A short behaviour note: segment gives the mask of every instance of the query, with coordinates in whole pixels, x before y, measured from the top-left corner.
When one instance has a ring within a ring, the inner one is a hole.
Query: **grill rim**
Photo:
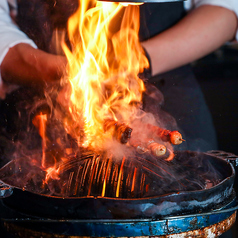
[[[176,193],[168,194],[147,198],[131,199],[96,197],[83,197],[58,198],[50,196],[35,194],[31,192],[25,191],[15,188],[12,195],[8,198],[3,199],[4,203],[7,206],[17,209],[15,201],[19,202],[18,209],[23,206],[26,210],[21,212],[35,216],[52,218],[52,213],[56,217],[71,219],[111,219],[120,218],[124,219],[147,218],[153,218],[153,219],[180,214],[190,214],[196,211],[201,212],[216,208],[223,205],[225,200],[229,200],[233,192],[233,186],[235,174],[235,169],[231,163],[215,156],[200,152],[182,151],[180,153],[187,153],[205,155],[219,161],[222,163],[227,165],[227,168],[231,169],[231,176],[226,177],[222,182],[208,189]],[[216,200],[215,204],[209,202],[211,200]],[[205,200],[201,200],[204,196],[205,192],[206,198]],[[44,204],[49,204],[47,207],[41,205]],[[40,206],[41,209],[36,209],[34,208]],[[151,213],[151,209],[155,209],[155,211]],[[197,200],[201,203],[196,204]],[[219,198],[222,200],[218,202]],[[28,209],[24,207],[29,206]],[[94,212],[87,212],[91,210]],[[208,203],[208,205],[202,205]]]

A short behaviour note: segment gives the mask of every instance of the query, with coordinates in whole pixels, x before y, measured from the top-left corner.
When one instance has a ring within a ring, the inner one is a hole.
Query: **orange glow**
[[[105,195],[106,188],[107,182],[108,171],[111,161],[111,159],[109,159],[106,170],[104,179],[103,184],[102,192],[101,196],[104,197]]]
[[[145,3],[141,2],[136,3],[130,2],[121,2],[119,3],[123,6],[136,5],[142,5]]]
[[[174,155],[173,148],[167,148],[168,152],[169,150],[169,155],[167,159],[165,160],[168,161],[172,161],[174,157]]]
[[[33,120],[33,124],[38,128],[39,133],[42,138],[42,150],[41,167],[45,174],[43,185],[50,184],[51,180],[62,180],[67,187],[66,194],[70,194],[71,188],[75,195],[84,192],[82,188],[86,185],[88,189],[84,196],[91,196],[95,191],[95,183],[99,185],[101,197],[108,196],[108,189],[113,188],[113,194],[116,198],[123,197],[123,181],[131,185],[130,190],[133,198],[138,194],[143,194],[151,189],[147,182],[145,173],[140,174],[142,170],[157,177],[162,178],[157,169],[153,171],[153,166],[161,170],[157,163],[153,163],[148,160],[142,167],[134,167],[127,181],[125,173],[129,159],[143,153],[142,157],[147,156],[160,157],[167,161],[172,161],[174,156],[171,141],[170,131],[151,124],[157,121],[141,109],[142,95],[145,90],[144,82],[138,76],[149,64],[138,38],[140,25],[138,4],[124,6],[120,3],[79,0],[79,8],[70,18],[68,22],[68,31],[69,43],[63,43],[63,49],[68,60],[67,73],[61,82],[62,89],[57,95],[57,104],[53,99],[50,103],[50,114],[38,114]],[[169,155],[167,159],[150,149],[150,139],[158,147],[165,144],[169,152],[163,156]],[[69,171],[75,165],[80,166],[77,172]],[[63,175],[65,171],[69,173],[67,184]],[[86,166],[77,164],[81,161],[88,160]],[[173,139],[180,138],[178,133],[173,133]],[[103,169],[98,173],[99,165]],[[77,186],[70,186],[74,181]],[[46,124],[49,128],[46,134]],[[55,126],[60,125],[59,130]],[[114,161],[118,162],[114,167]],[[85,176],[89,170],[89,176]],[[106,159],[101,163],[102,158]],[[146,166],[149,162],[151,166]],[[140,191],[136,188],[137,184]]]
[[[68,59],[68,75],[67,79],[71,86],[68,92],[70,100],[68,109],[71,115],[72,122],[67,121],[65,125],[67,132],[77,139],[80,145],[86,147],[96,150],[102,150],[106,141],[112,140],[112,132],[109,131],[105,133],[103,129],[103,124],[106,119],[111,119],[129,124],[134,117],[137,111],[137,107],[135,102],[141,102],[142,94],[144,90],[144,85],[142,80],[138,78],[138,73],[148,66],[148,61],[144,54],[138,38],[139,24],[139,6],[133,6],[123,7],[120,3],[104,2],[94,2],[86,0],[82,0],[76,13],[70,18],[68,24],[69,37],[72,47],[70,51],[65,44],[63,47]]]
[[[39,135],[41,136],[42,140],[42,160],[41,164],[43,168],[46,168],[46,163],[45,152],[47,144],[46,143],[47,140],[46,135],[46,129],[47,115],[45,114],[40,113],[40,114],[34,117],[32,121],[32,122],[37,129],[38,127]]]
[[[124,163],[125,161],[125,157],[123,157],[121,164],[121,165],[118,177],[117,186],[116,193],[116,197],[119,197],[120,191],[120,186],[122,178],[123,170]]]
[[[135,184],[135,180],[136,182],[135,177],[136,179],[137,168],[134,169],[132,184],[131,191],[132,192],[134,192]]]

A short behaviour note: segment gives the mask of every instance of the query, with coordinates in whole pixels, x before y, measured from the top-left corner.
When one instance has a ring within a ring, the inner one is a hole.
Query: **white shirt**
[[[36,48],[35,44],[32,40],[27,37],[28,36],[21,31],[20,31],[16,24],[13,22],[10,16],[10,12],[7,0],[0,0],[0,66],[2,62],[9,49],[17,44],[22,43],[26,43],[31,45]],[[3,83],[1,76],[1,66],[0,68],[0,99],[4,99],[6,95],[6,93],[9,93],[16,89],[17,85],[7,85]],[[13,7],[16,7],[16,1],[14,0],[9,0],[9,4],[12,4]]]
[[[28,38],[26,34],[19,30],[12,20],[9,13],[10,12],[9,8],[8,3],[15,8],[17,8],[16,0],[0,0],[0,66],[2,61],[10,48],[19,43],[27,43],[31,45],[36,48],[35,44],[32,40]],[[219,6],[227,8],[235,12],[238,17],[238,0],[188,0],[184,2],[186,9],[191,9],[196,8],[202,5],[206,5],[206,4]],[[1,66],[0,69],[0,99],[5,97],[5,94],[13,90],[10,88],[5,86],[1,78]],[[235,38],[238,40],[238,30]]]

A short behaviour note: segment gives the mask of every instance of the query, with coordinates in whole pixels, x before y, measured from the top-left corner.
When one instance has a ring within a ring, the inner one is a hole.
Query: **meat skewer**
[[[121,123],[112,119],[107,119],[104,121],[104,131],[106,132],[106,131],[112,130],[112,133],[115,139],[118,140],[120,143],[125,144],[130,140],[130,144],[132,146],[135,147],[138,153],[144,154],[142,153],[151,152],[152,154],[158,157],[165,155],[167,151],[167,149],[166,146],[155,142],[156,138],[160,138],[162,141],[169,142],[175,145],[178,145],[181,144],[184,140],[182,139],[182,135],[178,131],[170,131],[170,130],[162,129],[162,128],[155,126],[151,124],[146,124],[146,130],[149,132],[149,134],[153,139],[149,139],[147,138],[145,141],[139,141],[132,140],[129,139],[131,138],[132,128],[127,125],[125,123]]]
[[[149,131],[153,138],[155,137],[159,137],[161,139],[166,142],[170,142],[175,145],[179,145],[180,144],[184,141],[185,141],[182,137],[181,133],[180,133],[177,131],[172,131],[161,128],[160,127],[149,124],[147,124],[146,127],[148,131]]]
[[[113,130],[113,134],[114,138],[118,140],[120,143],[125,144],[128,142],[131,137],[132,129],[124,123],[120,123],[112,119],[106,119],[104,123],[104,130],[105,132],[111,130]]]

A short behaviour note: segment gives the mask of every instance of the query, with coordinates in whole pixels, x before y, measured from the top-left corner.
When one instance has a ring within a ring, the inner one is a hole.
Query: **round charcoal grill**
[[[32,183],[28,184],[24,184],[24,189],[29,191],[24,191],[14,184],[10,184],[13,174],[6,173],[6,167],[3,167],[0,172],[0,176],[5,185],[1,195],[4,197],[4,193],[9,196],[2,199],[2,203],[1,216],[8,230],[18,229],[18,234],[25,234],[26,230],[38,234],[51,234],[49,237],[58,237],[52,234],[57,234],[61,237],[75,236],[114,237],[157,236],[166,236],[176,234],[181,234],[181,237],[185,237],[189,234],[193,236],[209,237],[208,234],[219,235],[229,229],[235,221],[237,208],[235,195],[233,187],[235,172],[232,162],[236,165],[237,157],[233,155],[221,152],[214,151],[207,153],[198,153],[188,151],[176,152],[174,163],[182,162],[186,169],[192,170],[197,166],[196,171],[203,175],[205,189],[192,189],[188,187],[180,186],[179,191],[170,192],[163,194],[157,194],[156,185],[150,185],[150,189],[145,189],[144,197],[136,198],[111,197],[93,196],[90,194],[86,196],[74,197],[68,190],[64,197],[53,194],[49,195],[45,191],[41,193],[32,193]],[[128,196],[129,181],[128,177],[130,173],[125,169],[123,173],[124,182],[121,182],[121,194]],[[209,176],[211,173],[220,174],[213,182]],[[188,178],[180,176],[180,183],[183,183]],[[97,193],[93,184],[89,183],[93,192]],[[191,180],[195,183],[193,176]],[[150,181],[148,178],[143,181]],[[172,186],[174,181],[170,181]],[[157,171],[156,176],[160,173]],[[130,189],[129,194],[132,194]]]

